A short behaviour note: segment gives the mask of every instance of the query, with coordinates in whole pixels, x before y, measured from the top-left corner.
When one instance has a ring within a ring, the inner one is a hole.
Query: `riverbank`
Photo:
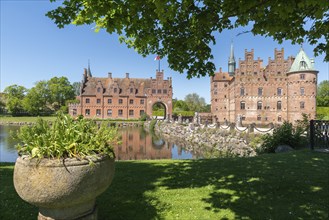
[[[328,155],[307,150],[303,150],[280,154],[267,154],[256,157],[244,158],[231,158],[192,160],[124,161],[116,162],[116,173],[112,184],[107,191],[97,199],[98,213],[98,219],[248,219],[327,219],[329,207],[328,201],[329,195],[328,163],[329,159]],[[13,163],[0,163],[0,177],[1,181],[0,202],[0,219],[16,219],[35,220],[38,212],[37,208],[26,203],[18,197],[13,186]]]
[[[172,140],[184,147],[185,150],[194,152],[199,155],[203,155],[204,158],[233,157],[251,157],[257,155],[257,147],[260,147],[251,141],[256,136],[253,134],[249,134],[242,132],[231,131],[228,129],[221,129],[213,127],[196,126],[191,123],[190,124],[170,123],[158,121],[154,127],[154,130],[156,134],[168,140]],[[151,122],[147,121],[144,126],[147,130],[150,129]]]
[[[47,121],[51,122],[55,120],[56,116],[52,116],[32,117],[11,117],[4,116],[0,117],[0,125],[20,125],[18,126],[25,125],[30,125],[34,123],[39,119],[37,118],[41,118]],[[115,124],[119,127],[132,126],[138,126],[136,127],[142,126],[144,122],[135,120],[136,121],[120,120],[104,120],[94,119],[97,121],[101,122],[105,121],[109,123],[110,124]]]

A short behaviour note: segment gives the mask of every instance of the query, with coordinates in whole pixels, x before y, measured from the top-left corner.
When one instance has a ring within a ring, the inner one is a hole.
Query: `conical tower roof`
[[[314,60],[309,58],[306,54],[302,47],[294,60],[294,61],[289,71],[290,72],[310,71],[316,71],[314,68]]]

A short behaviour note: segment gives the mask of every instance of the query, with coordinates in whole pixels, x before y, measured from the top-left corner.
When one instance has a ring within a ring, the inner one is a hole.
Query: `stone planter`
[[[114,160],[107,157],[98,157],[93,160],[94,164],[90,165],[88,160],[80,160],[73,158],[69,158],[64,160],[60,159],[32,159],[26,156],[17,158],[14,170],[14,185],[17,192],[22,199],[34,205],[39,207],[39,220],[64,219],[97,219],[97,213],[95,207],[95,201],[96,197],[105,191],[111,183],[114,175]]]

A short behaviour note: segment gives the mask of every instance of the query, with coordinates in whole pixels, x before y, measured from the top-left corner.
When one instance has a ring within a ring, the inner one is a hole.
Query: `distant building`
[[[164,106],[165,112],[165,117],[171,118],[172,114],[172,80],[170,76],[165,81],[163,72],[157,71],[154,80],[152,77],[148,79],[142,78],[130,78],[129,73],[126,73],[126,78],[112,78],[112,73],[108,73],[108,77],[101,78],[92,76],[89,66],[84,72],[80,90],[80,96],[77,96],[81,103],[77,104],[69,104],[69,114],[75,116],[82,115],[87,118],[99,118],[104,119],[108,118],[115,119],[139,119],[144,113],[152,117],[152,108],[155,103],[160,103]]]
[[[249,51],[245,50],[245,60],[238,60],[238,67],[237,69],[233,49],[233,45],[231,45],[231,51],[228,64],[228,72],[222,72],[221,68],[211,79],[211,111],[214,118],[219,122],[236,122],[240,120],[246,124],[254,123],[259,124],[266,124],[270,123],[279,124],[285,120],[293,122],[302,118],[302,113],[308,114],[311,118],[315,118],[316,114],[317,72],[314,67],[314,60],[309,58],[301,47],[295,59],[292,57],[284,58],[284,49],[274,51],[274,59],[269,58],[266,66],[263,66],[263,60],[259,58],[254,59],[254,50]]]

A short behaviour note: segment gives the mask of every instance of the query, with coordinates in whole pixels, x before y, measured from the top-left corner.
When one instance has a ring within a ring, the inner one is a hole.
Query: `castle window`
[[[118,110],[118,115],[121,116],[123,115],[123,110],[121,109]]]
[[[152,93],[155,94],[156,94],[156,89],[152,89]]]
[[[257,72],[254,72],[254,75],[257,75]]]
[[[242,121],[245,121],[246,119],[245,115],[242,115],[241,118]]]
[[[266,117],[265,115],[264,120],[267,121],[268,119],[267,115]]]
[[[305,107],[305,102],[300,102],[300,109],[304,109]]]
[[[244,72],[241,72],[241,75],[244,75]]]
[[[98,94],[99,93],[101,92],[101,88],[98,87],[97,90]]]
[[[134,110],[129,110],[129,116],[134,116]]]
[[[107,111],[107,115],[110,116],[112,116],[112,109],[108,109]]]
[[[304,87],[301,87],[300,90],[300,95],[305,95],[305,92]]]
[[[227,98],[226,94],[225,96],[224,94],[224,98]]]
[[[257,103],[257,109],[260,110],[262,109],[262,103],[263,102],[259,101]]]
[[[114,93],[117,93],[117,88],[114,88]]]
[[[245,94],[245,89],[244,88],[240,88],[240,96],[244,96]]]
[[[101,115],[101,109],[96,109],[96,114],[97,116]]]
[[[277,88],[277,94],[278,96],[282,96],[282,88]]]
[[[129,104],[134,104],[134,100],[132,99],[130,99],[129,102]]]
[[[123,99],[119,99],[118,102],[119,104],[123,104]]]
[[[73,115],[76,115],[77,113],[77,109],[73,109],[72,112]]]
[[[214,95],[217,95],[217,90],[214,90]]]
[[[86,98],[86,103],[90,103],[90,99],[88,98]]]
[[[144,104],[145,100],[144,102],[144,99],[141,99],[140,102],[140,104]]]
[[[245,102],[243,101],[241,102],[240,103],[240,109],[243,110],[245,109]]]
[[[261,121],[261,116],[259,114],[257,117],[258,122],[259,121]]]
[[[282,121],[282,117],[280,116],[278,116],[278,122],[281,122]]]
[[[85,115],[90,115],[90,109],[85,109]]]
[[[101,99],[97,99],[97,104],[100,104],[101,103]]]
[[[160,89],[159,88],[157,93],[160,94],[162,93],[162,90]]]
[[[133,88],[130,88],[130,93],[133,93]]]
[[[283,102],[279,101],[277,103],[277,110],[281,110],[282,108],[282,103]]]
[[[112,104],[112,99],[108,99],[108,104]]]
[[[300,74],[300,79],[303,80],[305,79],[305,74]]]
[[[258,88],[258,96],[262,96],[263,94],[263,88]]]
[[[140,110],[140,116],[144,115],[145,113],[145,111],[144,110]]]
[[[167,89],[164,89],[163,92],[165,94],[167,94]]]
[[[227,84],[225,84],[224,87],[227,87]]]
[[[214,87],[217,88],[217,83],[214,83]]]

